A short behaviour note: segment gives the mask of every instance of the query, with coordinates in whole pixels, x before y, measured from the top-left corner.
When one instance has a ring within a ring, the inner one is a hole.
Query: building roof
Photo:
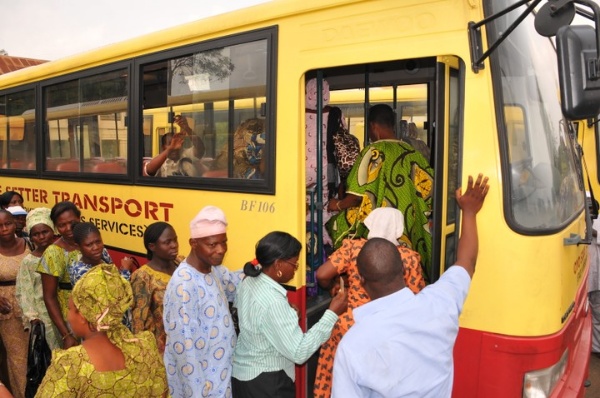
[[[47,62],[46,60],[42,60],[27,58],[7,56],[8,55],[0,55],[0,75],[28,67],[41,64]]]

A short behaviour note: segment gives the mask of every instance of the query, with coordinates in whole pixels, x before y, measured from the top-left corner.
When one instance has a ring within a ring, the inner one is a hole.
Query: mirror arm
[[[529,0],[521,0],[511,6],[476,23],[471,21],[468,25],[469,44],[471,56],[472,69],[474,73],[478,73],[478,71],[484,69],[483,61],[498,47],[519,24],[524,20],[526,16],[530,14],[541,1],[542,0],[535,0],[531,2],[526,9],[501,35],[496,42],[492,43],[488,50],[482,54],[481,26],[482,26],[496,19],[521,6],[529,3]]]

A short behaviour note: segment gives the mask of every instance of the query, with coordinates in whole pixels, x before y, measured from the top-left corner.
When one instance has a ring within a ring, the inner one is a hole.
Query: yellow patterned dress
[[[366,238],[368,231],[363,222],[372,209],[382,207],[395,207],[404,214],[405,233],[401,239],[407,246],[420,254],[426,281],[431,273],[431,261],[432,239],[429,223],[432,208],[433,170],[421,153],[404,141],[396,140],[379,140],[364,148],[349,174],[347,181],[347,193],[362,197],[362,203],[357,207],[346,209],[333,216],[325,225],[334,243],[334,249],[340,248],[344,238]]]
[[[132,274],[131,279],[131,284],[133,292],[132,321],[132,329],[134,333],[138,333],[142,331],[149,331],[153,333],[156,339],[158,348],[161,354],[164,352],[166,337],[163,321],[163,300],[166,288],[171,276],[165,273],[154,270],[149,265],[144,265]]]
[[[122,351],[125,358],[125,370],[96,372],[84,347],[79,345],[66,350],[54,350],[52,362],[35,397],[44,398],[50,397],[57,398],[76,397],[80,398],[103,397],[137,397],[141,398],[162,397],[167,388],[165,370],[154,340],[154,336],[149,332],[144,332],[134,336],[129,332],[130,343],[124,344],[116,343]]]
[[[84,331],[84,344],[67,349],[53,351],[52,361],[36,394],[36,398],[64,398],[68,397],[89,398],[96,397],[145,398],[162,397],[167,391],[166,372],[153,335],[149,332],[144,332],[134,335],[122,323],[124,312],[131,307],[133,297],[130,283],[120,276],[119,270],[112,264],[101,264],[94,267],[82,276],[73,288],[72,295],[73,306],[77,309],[73,316],[80,317],[90,325],[88,333]],[[105,333],[110,342],[122,352],[124,359],[124,368],[116,371],[97,371],[85,348],[85,338],[91,334]]]
[[[70,277],[68,270],[68,264],[76,260],[80,254],[79,250],[68,251],[55,244],[51,244],[44,252],[37,268],[37,272],[43,274],[48,274],[58,278],[58,289],[57,294],[63,318],[66,323],[68,310],[68,302],[72,289]]]

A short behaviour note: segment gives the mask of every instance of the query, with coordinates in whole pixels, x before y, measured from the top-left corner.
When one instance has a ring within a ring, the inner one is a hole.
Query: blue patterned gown
[[[240,280],[241,272],[232,273],[222,266],[212,267],[211,273],[203,274],[184,261],[173,274],[167,286],[164,298],[164,311],[163,318],[167,337],[164,358],[170,393],[172,398],[189,397],[232,397],[231,388],[232,356],[237,339],[229,310],[228,301],[233,301],[236,287]]]

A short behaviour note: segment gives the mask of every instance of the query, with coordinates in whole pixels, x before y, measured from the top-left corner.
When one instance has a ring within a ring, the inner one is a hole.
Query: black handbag
[[[30,398],[34,397],[45,375],[47,369],[51,361],[51,351],[47,343],[45,335],[45,326],[43,322],[40,321],[33,324],[31,328],[29,342],[27,366],[27,380],[25,392],[25,397]]]

